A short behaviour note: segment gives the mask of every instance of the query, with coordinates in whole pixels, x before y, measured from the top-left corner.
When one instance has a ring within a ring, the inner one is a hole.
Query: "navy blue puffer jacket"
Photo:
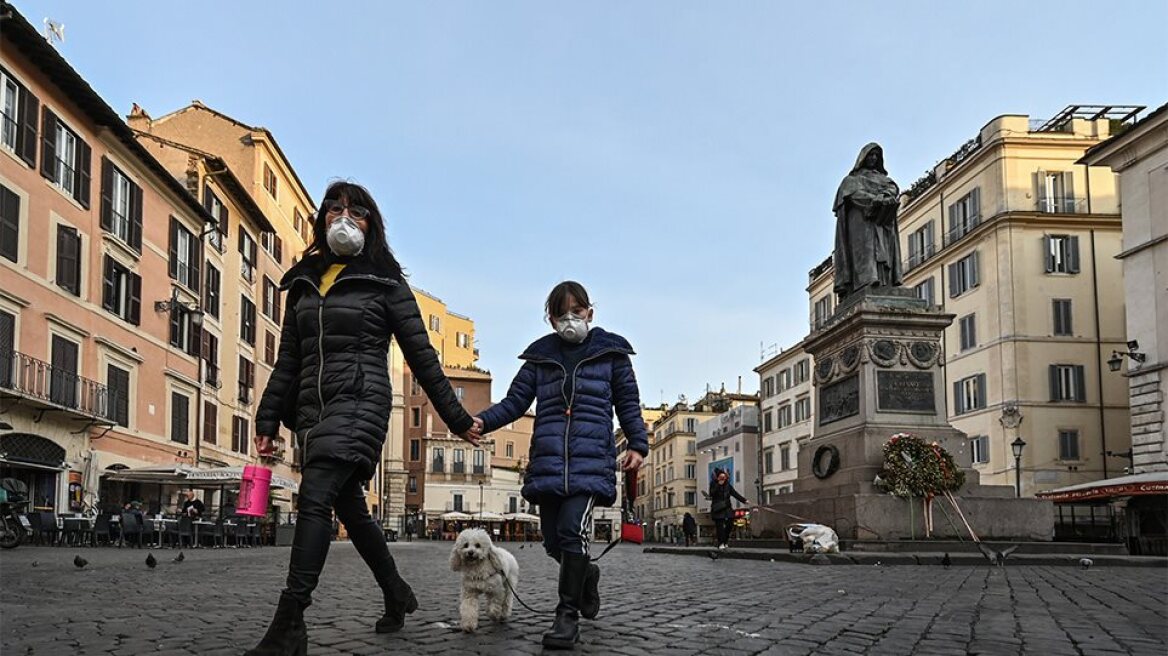
[[[592,327],[586,350],[573,372],[566,372],[560,345],[561,338],[552,333],[532,343],[519,358],[526,361],[513,381],[505,398],[480,414],[486,433],[517,420],[536,401],[536,416],[522,494],[528,501],[539,504],[542,496],[595,495],[597,505],[610,506],[616,499],[616,453],[612,418],[614,410],[628,441],[628,448],[643,455],[648,454],[648,439],[642,416],[638,389],[630,358],[634,351],[624,337]],[[571,385],[565,386],[565,376],[574,375]]]

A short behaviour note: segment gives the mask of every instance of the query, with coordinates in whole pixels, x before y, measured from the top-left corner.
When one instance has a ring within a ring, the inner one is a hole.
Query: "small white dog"
[[[487,596],[487,616],[493,620],[503,622],[509,618],[512,608],[512,590],[517,587],[519,568],[515,557],[506,550],[494,546],[489,535],[484,529],[464,529],[458,536],[450,556],[451,570],[462,572],[462,587],[460,603],[460,627],[465,633],[477,630],[479,611],[479,594]],[[505,583],[504,578],[510,585],[510,590]]]

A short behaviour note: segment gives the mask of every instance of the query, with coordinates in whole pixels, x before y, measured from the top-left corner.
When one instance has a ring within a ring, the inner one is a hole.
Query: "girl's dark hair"
[[[364,249],[359,257],[370,261],[376,269],[386,272],[394,279],[404,279],[404,272],[388,245],[385,233],[385,223],[376,203],[367,189],[358,184],[345,181],[337,181],[329,184],[313,222],[313,239],[304,253],[305,257],[312,255],[330,255],[327,243],[327,225],[326,218],[328,201],[337,200],[346,200],[351,205],[359,205],[365,207],[369,212],[365,219],[367,226]]]
[[[567,305],[570,296],[587,307],[591,307],[588,293],[580,283],[573,281],[565,281],[556,285],[551,291],[545,303],[545,314],[549,319],[558,316],[563,308]]]

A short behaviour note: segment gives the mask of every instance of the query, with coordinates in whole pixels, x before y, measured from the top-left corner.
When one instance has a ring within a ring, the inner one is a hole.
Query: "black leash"
[[[516,601],[526,609],[534,614],[541,615],[555,615],[554,611],[540,611],[533,608],[526,604],[521,598],[517,592],[511,585],[509,579],[504,575],[502,571],[497,570],[497,574],[502,578],[506,587],[514,597]]]

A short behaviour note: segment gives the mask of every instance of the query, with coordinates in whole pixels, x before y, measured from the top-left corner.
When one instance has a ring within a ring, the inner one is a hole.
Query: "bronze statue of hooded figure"
[[[902,284],[902,277],[897,226],[897,213],[899,205],[899,190],[884,168],[882,149],[877,143],[868,143],[860,152],[854,167],[838,188],[833,210],[837,219],[834,256],[834,290],[842,299],[861,289],[872,286],[898,286]]]

